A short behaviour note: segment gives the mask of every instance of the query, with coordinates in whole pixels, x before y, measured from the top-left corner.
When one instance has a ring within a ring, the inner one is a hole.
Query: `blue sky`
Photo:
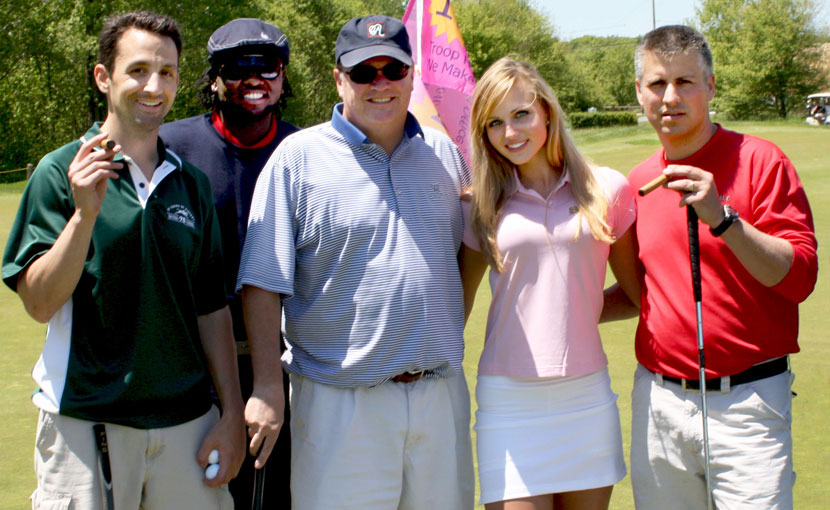
[[[531,0],[534,5],[551,18],[556,29],[556,34],[560,39],[569,40],[585,35],[604,36],[615,35],[629,37],[643,35],[652,29],[652,0]],[[695,17],[695,8],[700,2],[696,0],[653,0],[655,9],[656,26],[671,24],[681,24]],[[814,0],[820,7],[824,25],[830,24],[830,0]]]
[[[604,36],[614,35],[632,37],[642,35],[652,29],[652,0],[531,0],[537,7],[549,16],[556,28],[556,35],[562,39],[569,40],[585,35]],[[695,16],[696,0],[654,0],[656,19],[656,25],[679,24]]]

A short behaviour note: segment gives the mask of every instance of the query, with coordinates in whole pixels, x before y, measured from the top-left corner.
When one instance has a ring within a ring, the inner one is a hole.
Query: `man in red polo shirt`
[[[645,272],[640,319],[636,337],[637,369],[632,397],[631,470],[637,509],[706,509],[695,308],[690,277],[686,205],[692,206],[700,219],[700,255],[702,282],[702,307],[711,466],[712,496],[717,509],[792,509],[793,471],[791,425],[791,376],[787,356],[798,351],[798,306],[813,290],[817,275],[816,241],[811,212],[803,187],[790,160],[771,142],[724,129],[709,118],[709,103],[716,92],[711,53],[703,36],[687,26],[665,26],[648,33],[639,44],[635,56],[637,97],[664,147],[631,171],[629,181],[637,189],[661,174],[670,178],[665,187],[638,199],[637,241]]]

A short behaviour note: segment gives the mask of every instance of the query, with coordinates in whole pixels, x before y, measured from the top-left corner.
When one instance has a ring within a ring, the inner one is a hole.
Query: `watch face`
[[[724,232],[734,223],[739,220],[739,216],[738,212],[733,209],[728,205],[725,204],[723,207],[724,215],[723,221],[719,225],[715,227],[710,227],[710,232],[716,237],[720,236]]]

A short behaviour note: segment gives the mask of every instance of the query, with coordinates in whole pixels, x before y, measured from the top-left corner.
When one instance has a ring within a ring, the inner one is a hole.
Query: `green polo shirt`
[[[194,419],[210,409],[210,379],[198,332],[197,317],[217,310],[227,304],[223,276],[220,232],[208,178],[198,170],[166,149],[159,139],[159,171],[165,174],[142,208],[128,169],[118,171],[120,178],[109,180],[81,278],[70,300],[50,319],[44,350],[32,374],[39,386],[32,400],[44,410],[85,420],[111,422],[144,429],[172,426]],[[15,291],[20,272],[51,248],[75,210],[67,169],[80,147],[79,139],[43,157],[25,189],[3,258],[2,279]],[[101,131],[98,123],[85,134],[85,140]]]

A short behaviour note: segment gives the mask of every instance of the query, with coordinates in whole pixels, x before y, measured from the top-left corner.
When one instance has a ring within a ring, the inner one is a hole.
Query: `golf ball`
[[[220,467],[219,464],[210,464],[206,469],[205,474],[206,479],[211,479],[215,478],[218,473]]]
[[[210,452],[208,459],[208,463],[211,464],[218,464],[219,462],[219,451],[215,449]]]

